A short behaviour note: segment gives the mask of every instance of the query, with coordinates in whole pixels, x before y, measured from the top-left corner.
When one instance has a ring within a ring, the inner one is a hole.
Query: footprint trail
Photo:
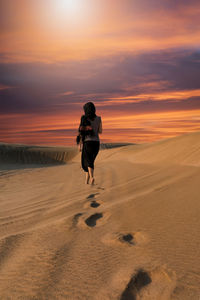
[[[102,213],[97,213],[95,214],[94,214],[89,217],[85,220],[85,222],[87,225],[87,226],[91,227],[95,227],[96,225],[96,221],[104,216],[103,215]]]

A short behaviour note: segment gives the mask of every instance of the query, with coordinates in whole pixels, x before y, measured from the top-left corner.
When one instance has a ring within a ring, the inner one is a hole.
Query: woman
[[[89,181],[93,186],[95,181],[94,176],[94,162],[97,155],[99,151],[100,145],[99,133],[102,133],[102,124],[101,117],[96,115],[96,110],[95,105],[91,102],[87,102],[83,107],[85,113],[81,118],[81,120],[79,128],[79,133],[80,141],[78,138],[77,142],[79,145],[79,150],[82,151],[81,160],[82,167],[83,169],[86,173],[86,184],[89,184]]]

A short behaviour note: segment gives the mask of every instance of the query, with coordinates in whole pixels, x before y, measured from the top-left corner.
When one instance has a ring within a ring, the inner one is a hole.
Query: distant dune
[[[78,154],[77,147],[61,147],[33,146],[14,144],[10,144],[0,143],[0,162],[9,163],[21,163],[30,164],[37,163],[41,164],[64,163],[69,162],[72,158]],[[130,145],[130,143],[101,143],[101,149],[108,149],[117,147],[121,147],[126,145]]]
[[[74,157],[78,153],[77,148],[73,147],[51,147],[31,146],[25,145],[5,144],[1,143],[0,146],[0,161],[2,162],[17,163],[40,163],[44,164],[67,162]]]
[[[131,162],[155,163],[170,163],[185,164],[197,166],[200,166],[200,132],[195,132],[193,133],[189,133],[172,138],[166,139],[152,143],[148,144],[143,144],[135,146],[129,147],[125,150],[133,151],[131,157]]]
[[[117,148],[131,145],[135,145],[132,143],[101,143],[100,148],[100,149],[104,150],[102,149],[105,149]]]
[[[95,164],[95,174],[96,184],[92,186],[84,184],[84,173],[81,169],[80,160],[81,155],[76,148],[41,147],[4,144],[0,146],[1,159],[0,182],[0,299],[31,299],[110,300],[199,300],[200,292],[200,263],[199,259],[200,241],[200,131],[147,144],[134,145],[120,144],[101,145],[104,150],[98,154]]]

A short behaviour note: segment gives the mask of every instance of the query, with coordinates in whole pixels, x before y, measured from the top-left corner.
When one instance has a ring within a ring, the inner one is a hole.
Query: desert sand
[[[76,148],[64,149],[51,148],[10,146],[5,144],[0,146],[0,255],[0,299],[29,299],[112,300],[139,300],[200,300],[200,294],[200,135],[200,131],[148,144],[132,145],[101,150],[96,160],[95,170],[96,184],[93,186],[84,184],[85,177],[80,165],[80,154]]]

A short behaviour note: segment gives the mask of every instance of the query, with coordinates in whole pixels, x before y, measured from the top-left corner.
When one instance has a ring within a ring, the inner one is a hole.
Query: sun
[[[92,27],[92,24],[96,24],[97,8],[96,2],[93,0],[44,0],[43,5],[43,10],[40,10],[41,14],[41,20],[42,26],[48,30],[50,29],[49,33],[51,34],[57,30],[59,36],[65,35],[79,35],[84,32],[88,30],[90,31]]]
[[[60,0],[56,2],[57,10],[61,12],[60,13],[69,15],[70,14],[74,14],[81,13],[84,7],[83,6],[83,0]]]

